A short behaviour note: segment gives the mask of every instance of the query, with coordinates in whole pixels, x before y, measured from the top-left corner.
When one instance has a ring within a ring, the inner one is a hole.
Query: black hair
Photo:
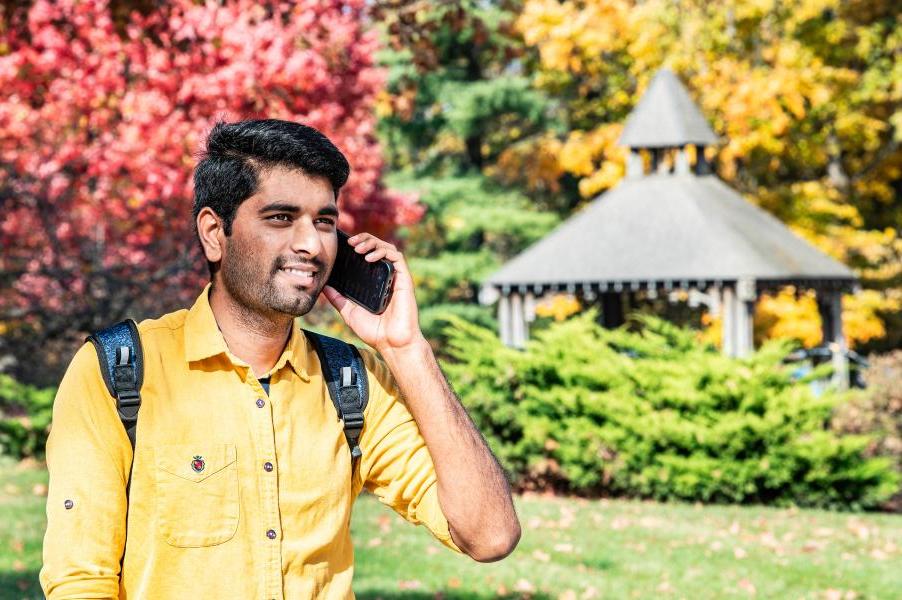
[[[309,175],[323,177],[330,181],[336,200],[340,189],[348,179],[350,166],[342,152],[323,134],[314,128],[298,123],[274,119],[260,119],[231,123],[219,122],[212,129],[206,141],[206,146],[194,171],[194,193],[193,216],[196,228],[197,217],[202,208],[208,206],[222,219],[225,236],[231,235],[231,228],[239,205],[258,191],[260,173],[275,167],[295,168]],[[208,263],[212,280],[215,265]]]

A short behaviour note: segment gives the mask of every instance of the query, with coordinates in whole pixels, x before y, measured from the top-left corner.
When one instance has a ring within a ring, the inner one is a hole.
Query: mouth
[[[308,286],[312,285],[315,279],[317,272],[316,270],[310,267],[293,267],[287,266],[278,270],[282,273],[291,281],[297,285]]]

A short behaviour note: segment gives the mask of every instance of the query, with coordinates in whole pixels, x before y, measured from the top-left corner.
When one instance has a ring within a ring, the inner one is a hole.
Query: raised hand
[[[331,304],[336,308],[343,319],[359,338],[383,354],[407,348],[422,342],[423,336],[418,323],[418,311],[414,294],[413,282],[403,255],[395,246],[368,233],[362,233],[349,237],[348,242],[357,252],[364,255],[367,262],[373,262],[384,258],[391,262],[395,271],[392,295],[385,311],[380,315],[371,313],[347,298],[330,286],[325,286],[323,292]]]

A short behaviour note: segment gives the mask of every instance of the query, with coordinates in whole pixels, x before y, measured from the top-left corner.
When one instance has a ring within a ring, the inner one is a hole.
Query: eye
[[[272,220],[276,221],[289,222],[291,219],[291,215],[284,213],[280,213],[267,217],[267,220]],[[286,219],[281,219],[282,216]]]
[[[315,220],[316,223],[324,223],[331,226],[335,225],[335,223],[334,219],[326,217],[320,217]]]

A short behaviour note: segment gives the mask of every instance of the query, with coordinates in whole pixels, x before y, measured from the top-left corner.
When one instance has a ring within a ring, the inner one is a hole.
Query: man
[[[212,278],[190,310],[182,310],[139,324],[144,351],[144,384],[134,452],[103,381],[94,349],[88,343],[74,356],[56,396],[47,456],[50,479],[41,585],[49,598],[152,598],[279,599],[352,597],[353,555],[349,529],[352,502],[363,488],[371,491],[411,523],[424,524],[441,543],[480,562],[497,561],[513,551],[521,532],[504,474],[444,378],[419,327],[412,282],[404,257],[394,246],[364,232],[348,242],[369,261],[388,259],[396,270],[392,299],[383,315],[370,314],[325,284],[337,254],[337,196],[350,171],[343,154],[324,136],[310,127],[274,119],[215,125],[195,174],[195,223]],[[369,377],[369,401],[359,442],[363,454],[353,471],[349,447],[323,381],[319,359],[293,320],[311,310],[321,290],[356,335],[377,351],[360,349]]]

